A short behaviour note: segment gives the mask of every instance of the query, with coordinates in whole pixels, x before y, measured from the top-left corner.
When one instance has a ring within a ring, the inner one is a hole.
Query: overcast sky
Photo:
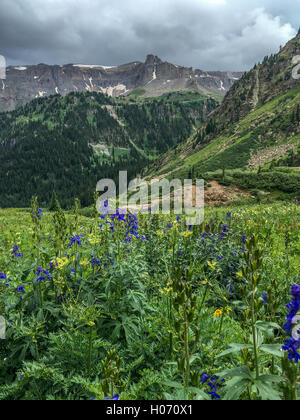
[[[165,61],[206,70],[247,70],[266,55],[275,52],[296,34],[299,26],[300,0],[0,0],[0,54],[6,57],[8,64],[13,65],[46,63],[51,64],[66,64],[70,63],[85,64],[116,65],[138,60],[143,62],[148,53],[157,55]]]

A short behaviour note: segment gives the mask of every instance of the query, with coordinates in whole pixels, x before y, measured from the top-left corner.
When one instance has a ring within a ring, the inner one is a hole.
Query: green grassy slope
[[[218,109],[212,113],[207,123],[184,142],[171,150],[157,161],[151,168],[150,173],[168,174],[174,177],[186,177],[192,170],[197,177],[221,169],[233,170],[235,169],[256,171],[260,168],[277,165],[297,166],[299,159],[300,133],[300,82],[292,78],[293,56],[300,52],[300,39],[299,35],[291,41],[276,55],[264,59],[263,63],[258,65],[233,86]]]

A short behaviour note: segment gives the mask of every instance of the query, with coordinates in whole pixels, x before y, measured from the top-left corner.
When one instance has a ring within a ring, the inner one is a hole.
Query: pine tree
[[[226,179],[226,170],[225,166],[223,166],[222,173],[222,179],[224,183]]]
[[[54,190],[52,194],[51,202],[50,203],[49,207],[49,211],[54,212],[58,211],[61,207],[57,198],[56,191]]]

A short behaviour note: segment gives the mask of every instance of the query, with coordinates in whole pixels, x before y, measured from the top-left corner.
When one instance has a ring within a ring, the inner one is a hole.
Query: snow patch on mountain
[[[114,68],[116,68],[116,66],[110,66],[94,65],[89,65],[77,64],[72,66],[85,69],[102,69],[106,70]]]
[[[155,65],[152,76],[152,80],[150,80],[147,84],[147,85],[151,83],[157,79],[157,74],[156,67]]]
[[[109,86],[105,88],[100,87],[100,90],[101,92],[110,96],[118,95],[127,93],[129,91],[126,86],[127,85],[121,84],[119,84],[115,86]]]

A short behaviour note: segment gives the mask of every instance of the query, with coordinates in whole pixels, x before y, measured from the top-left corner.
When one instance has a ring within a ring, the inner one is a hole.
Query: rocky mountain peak
[[[150,54],[148,54],[145,63],[147,65],[153,65],[162,64],[162,60],[157,56]]]

